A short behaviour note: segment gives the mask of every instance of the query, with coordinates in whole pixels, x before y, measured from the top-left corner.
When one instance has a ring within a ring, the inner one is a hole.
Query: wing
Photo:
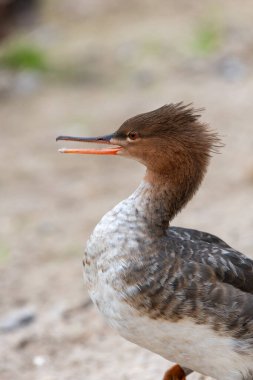
[[[213,243],[219,245],[219,247],[224,248],[231,248],[228,244],[218,237],[212,234],[197,230],[187,228],[177,227],[173,226],[173,227],[168,228],[167,232],[169,237],[172,236],[181,240],[201,241],[209,243]]]
[[[163,319],[174,321],[187,317],[192,319],[198,324],[206,323],[210,325],[216,330],[221,330],[230,335],[252,340],[249,345],[253,346],[253,261],[230,247],[224,242],[215,236],[194,230],[181,229],[174,227],[167,230],[167,237],[146,246],[142,243],[142,257],[127,267],[124,274],[125,288],[125,300],[140,313],[154,319]]]
[[[176,227],[172,227],[167,230],[169,240],[176,251],[180,249],[183,250],[184,257],[197,263],[201,263],[214,271],[217,277],[221,282],[230,284],[235,287],[249,293],[253,294],[253,261],[241,253],[235,250],[218,237],[214,235],[200,231]]]

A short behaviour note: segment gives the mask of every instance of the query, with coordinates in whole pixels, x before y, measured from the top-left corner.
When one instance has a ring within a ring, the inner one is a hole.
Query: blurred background
[[[161,358],[125,341],[108,328],[89,300],[82,278],[82,256],[86,240],[101,216],[114,205],[132,192],[139,183],[145,169],[135,162],[113,157],[64,156],[56,153],[61,144],[56,144],[55,137],[60,134],[93,135],[113,132],[128,117],[176,101],[193,102],[196,107],[206,107],[203,119],[219,132],[226,144],[221,154],[214,157],[203,186],[189,206],[175,219],[174,224],[205,230],[218,235],[239,250],[253,257],[253,57],[253,5],[251,0],[218,1],[118,0],[0,0],[0,199],[0,380],[103,380],[160,380],[169,363]],[[193,374],[190,379],[200,379],[199,375]]]

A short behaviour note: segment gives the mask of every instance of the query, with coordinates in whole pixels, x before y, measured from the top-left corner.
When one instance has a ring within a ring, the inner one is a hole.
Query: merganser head
[[[162,232],[170,221],[187,203],[192,197],[200,185],[206,171],[211,153],[217,151],[221,144],[217,135],[209,130],[207,126],[199,121],[199,110],[195,110],[190,106],[185,106],[181,103],[166,105],[153,111],[141,114],[131,118],[124,122],[118,130],[112,134],[98,137],[81,137],[59,136],[56,140],[66,140],[110,144],[113,148],[103,149],[59,149],[63,153],[118,155],[133,158],[147,166],[145,181],[151,184],[152,192],[150,199],[158,198],[159,202],[153,202],[158,211],[166,208],[166,213],[162,213],[162,220],[155,225],[162,226]]]
[[[104,149],[60,149],[59,151],[63,153],[84,154],[118,155],[136,159],[145,165],[150,171],[162,174],[183,165],[189,168],[189,163],[193,161],[200,171],[204,172],[208,162],[211,153],[215,151],[220,145],[219,140],[216,134],[210,132],[205,124],[199,122],[200,109],[195,110],[190,106],[186,106],[181,103],[166,105],[153,111],[137,115],[125,121],[116,132],[109,135],[96,137],[82,137],[60,136],[56,140],[65,140],[87,142],[102,144],[109,144],[115,147]]]

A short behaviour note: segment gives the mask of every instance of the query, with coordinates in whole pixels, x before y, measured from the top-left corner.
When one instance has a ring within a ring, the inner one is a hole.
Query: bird
[[[207,123],[202,122],[202,109],[197,109],[192,105],[181,102],[167,104],[157,109],[129,118],[114,132],[108,135],[96,137],[82,137],[60,136],[56,140],[76,141],[109,145],[104,149],[60,149],[60,153],[111,155],[135,159],[146,167],[145,176],[134,193],[107,212],[96,226],[87,243],[83,261],[85,275],[90,297],[109,324],[124,338],[159,355],[176,364],[165,373],[163,380],[184,380],[193,371],[221,380],[253,380],[253,261],[245,255],[235,250],[221,239],[209,233],[172,225],[172,220],[186,206],[198,189],[206,173],[210,159],[223,145],[217,132],[212,131]]]

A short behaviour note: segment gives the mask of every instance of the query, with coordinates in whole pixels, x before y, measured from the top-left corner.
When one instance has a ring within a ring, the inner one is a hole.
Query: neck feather
[[[139,215],[145,219],[148,229],[156,234],[164,234],[168,227],[171,221],[180,210],[184,207],[194,194],[202,180],[204,173],[196,171],[194,176],[182,178],[172,178],[168,175],[161,175],[147,170],[147,173],[143,181],[134,194],[135,205]]]

